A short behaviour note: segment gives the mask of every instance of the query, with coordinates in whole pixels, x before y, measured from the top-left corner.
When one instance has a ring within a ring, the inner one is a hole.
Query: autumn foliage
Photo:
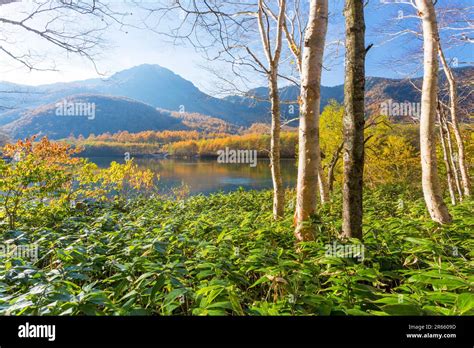
[[[14,229],[18,219],[23,215],[35,216],[35,212],[40,212],[42,206],[71,207],[81,200],[107,200],[116,197],[118,193],[124,194],[126,190],[138,190],[152,187],[154,176],[151,171],[141,171],[131,160],[123,165],[113,162],[108,169],[101,170],[94,164],[82,158],[74,157],[81,151],[65,143],[52,142],[45,137],[38,141],[34,138],[20,140],[16,143],[6,145],[3,149],[3,155],[11,159],[10,163],[0,159],[0,219],[7,219],[10,228]]]

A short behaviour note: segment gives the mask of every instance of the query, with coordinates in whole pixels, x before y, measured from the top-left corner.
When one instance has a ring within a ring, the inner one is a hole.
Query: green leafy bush
[[[12,230],[6,224],[0,225],[1,244],[31,244],[39,247],[37,260],[12,254],[0,256],[0,315],[306,315],[474,315],[472,262],[473,250],[472,232],[474,227],[473,202],[467,201],[451,209],[455,219],[452,225],[442,227],[432,222],[424,211],[423,202],[416,192],[403,193],[399,188],[386,187],[365,193],[364,259],[335,257],[327,254],[327,245],[334,242],[340,227],[339,195],[335,195],[335,203],[320,209],[320,225],[316,241],[303,244],[296,249],[292,223],[294,192],[287,192],[288,203],[285,218],[275,223],[271,215],[271,192],[250,192],[242,191],[176,200],[155,197],[144,199],[135,198],[124,202],[89,202],[70,210],[62,219],[48,219],[39,224],[25,223]]]

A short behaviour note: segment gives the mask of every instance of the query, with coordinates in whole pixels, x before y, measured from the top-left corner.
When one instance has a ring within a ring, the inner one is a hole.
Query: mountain
[[[57,103],[49,104],[22,113],[18,119],[1,128],[14,139],[28,137],[36,134],[40,136],[46,135],[52,139],[58,139],[65,138],[71,135],[77,136],[82,135],[86,137],[91,134],[100,134],[108,132],[112,133],[127,130],[131,132],[138,132],[147,130],[188,129],[181,120],[172,116],[169,111],[158,110],[151,106],[131,99],[96,95],[76,95]]]
[[[249,90],[246,97],[240,96],[231,96],[225,97],[225,100],[229,101],[237,105],[243,105],[253,111],[255,115],[268,115],[264,121],[269,122],[270,104],[268,101],[262,101],[268,98],[268,88],[264,87]],[[287,120],[292,120],[298,117],[299,109],[297,101],[300,91],[298,86],[288,86],[280,88],[281,111],[282,117]],[[344,97],[343,85],[332,87],[321,86],[321,107],[324,108],[332,99],[342,104]],[[294,121],[288,124],[292,126],[296,126],[298,122]],[[253,123],[261,122],[261,120],[255,119]]]
[[[366,105],[368,114],[377,114],[382,112],[382,105],[390,101],[400,103],[419,103],[421,98],[422,77],[414,78],[410,80],[404,79],[393,79],[377,77],[366,77]],[[453,70],[458,87],[459,107],[459,116],[467,121],[474,108],[474,96],[472,82],[474,79],[474,67],[463,67],[454,69]],[[248,91],[247,96],[229,96],[224,99],[238,105],[244,105],[250,108],[257,114],[268,114],[270,106],[270,102],[260,101],[267,98],[268,92],[268,88],[262,87]],[[288,86],[280,89],[280,98],[282,102],[282,117],[288,120],[294,119],[298,114],[299,107],[297,101],[299,94],[299,87],[295,86]],[[321,86],[321,110],[328,104],[330,100],[335,100],[342,104],[344,100],[344,85],[340,85],[332,87]],[[439,81],[442,98],[448,104],[447,82],[443,72],[440,71]],[[289,124],[295,126],[297,121]],[[405,121],[399,118],[394,121]]]
[[[226,100],[212,97],[202,92],[190,82],[175,74],[171,71],[158,65],[145,64],[119,72],[104,80],[94,79],[68,83],[57,83],[35,87],[18,85],[11,85],[10,88],[0,85],[0,96],[4,90],[16,91],[20,93],[9,93],[9,108],[18,109],[26,108],[31,109],[46,104],[53,103],[68,96],[82,94],[95,94],[129,98],[158,108],[176,111],[201,114],[219,118],[232,124],[243,125],[251,124],[256,118],[264,121],[264,117],[260,118],[251,110],[244,106],[238,106]],[[16,112],[7,112],[0,113],[0,126],[11,122],[20,115]]]
[[[0,82],[0,131],[14,138],[39,133],[55,138],[66,137],[71,133],[77,135],[99,134],[104,132],[176,129],[191,129],[233,132],[256,123],[270,123],[270,105],[267,99],[268,88],[263,87],[250,90],[246,96],[229,96],[221,99],[210,96],[199,90],[195,85],[162,66],[145,64],[121,71],[106,79],[91,79],[82,81],[34,86],[19,85],[7,82]],[[382,104],[391,101],[401,103],[419,103],[420,97],[421,77],[410,80],[391,79],[378,77],[366,77],[366,101],[368,113],[379,113]],[[474,78],[474,67],[465,67],[453,69],[458,85],[458,92],[460,99],[460,116],[464,117],[472,112],[474,105],[474,93],[472,93],[472,82]],[[63,100],[76,99],[87,102],[94,103],[97,109],[97,119],[92,122],[85,117],[56,117],[55,104]],[[295,86],[287,86],[280,89],[282,118],[292,120],[298,117],[298,102],[299,88]],[[321,107],[324,108],[332,98],[342,104],[344,97],[343,85],[331,87],[321,86]],[[444,74],[440,70],[440,85],[443,91],[447,88]],[[290,124],[295,127],[296,121]]]

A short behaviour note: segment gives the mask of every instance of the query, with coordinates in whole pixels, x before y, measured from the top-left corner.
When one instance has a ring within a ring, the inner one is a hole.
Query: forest
[[[412,54],[423,79],[417,89],[418,117],[400,119],[387,108],[376,109],[366,103],[367,61],[377,47],[368,40],[366,20],[370,14],[365,1],[343,0],[343,102],[332,99],[321,108],[322,78],[330,45],[328,23],[334,19],[327,0],[259,0],[246,3],[222,0],[211,2],[180,1],[145,7],[150,19],[153,15],[173,17],[167,37],[186,42],[213,64],[224,64],[235,79],[231,80],[221,71],[220,82],[237,93],[239,82],[258,75],[267,86],[262,95],[245,93],[242,100],[263,98],[269,122],[235,123],[200,113],[173,115],[183,120],[182,129],[108,132],[100,134],[74,135],[59,140],[40,134],[20,139],[5,137],[0,164],[0,316],[463,316],[474,316],[474,204],[471,185],[474,165],[474,134],[472,130],[472,85],[458,87],[448,49],[457,44],[472,53],[474,26],[462,16],[473,11],[473,5],[455,9],[431,0],[416,0],[379,6],[402,6],[403,11],[391,36],[414,35],[420,55]],[[215,162],[218,152],[225,148],[256,151],[258,158],[267,160],[272,185],[270,189],[190,194],[184,183],[163,194],[160,190],[160,173],[138,165],[136,158],[160,156],[178,159],[205,158]],[[92,31],[76,33],[60,25],[56,31],[32,29],[23,21],[10,20],[9,25],[19,26],[69,52],[93,59]],[[71,11],[82,19],[120,18],[100,1],[40,7],[37,11]],[[280,91],[289,82],[298,87],[296,119],[290,119]],[[295,185],[284,183],[281,162],[290,159],[296,172]],[[33,64],[33,57],[0,49],[23,67]],[[106,169],[88,158],[95,156],[116,156]],[[210,53],[212,46],[218,50],[216,57]],[[159,36],[158,28],[146,27]],[[0,27],[8,22],[0,16]]]

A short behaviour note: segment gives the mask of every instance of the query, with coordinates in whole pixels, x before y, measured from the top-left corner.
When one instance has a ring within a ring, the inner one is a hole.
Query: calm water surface
[[[258,190],[272,188],[271,174],[268,159],[259,159],[256,167],[251,167],[247,164],[225,164],[217,163],[217,159],[191,159],[187,160],[181,159],[157,159],[143,158],[133,160],[143,169],[150,169],[161,177],[157,184],[160,191],[166,192],[174,187],[178,187],[184,184],[188,186],[191,194],[196,194],[200,193],[207,194],[220,191],[225,192],[235,191],[241,187],[248,190]],[[282,175],[284,183],[286,187],[295,186],[297,173],[296,167],[294,159],[284,159],[281,163]],[[101,167],[108,167],[113,160],[119,163],[124,163],[123,159],[115,157],[90,157],[89,159]]]

